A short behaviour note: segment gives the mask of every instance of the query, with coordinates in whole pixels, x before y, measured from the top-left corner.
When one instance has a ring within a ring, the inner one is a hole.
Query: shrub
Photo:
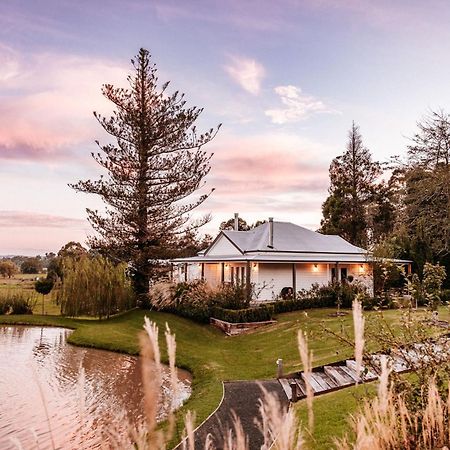
[[[315,305],[310,307],[329,307],[338,306],[351,309],[353,300],[358,294],[363,295],[363,302],[366,297],[368,298],[365,286],[358,282],[346,283],[340,283],[332,282],[326,285],[313,284],[310,290],[300,290],[297,296],[301,299],[308,299],[314,303],[317,302],[317,306]],[[298,308],[302,310],[306,308]]]
[[[0,297],[0,315],[7,314],[32,314],[34,308],[36,304],[36,299],[34,295],[21,291],[9,291],[7,292],[1,292]]]
[[[149,292],[149,296],[153,307],[158,310],[169,312],[203,323],[209,323],[209,318],[214,316],[213,309],[217,308],[228,311],[249,311],[256,308],[248,308],[249,302],[246,296],[245,287],[242,286],[224,285],[217,288],[212,288],[206,283],[200,280],[190,282],[183,282],[176,284],[165,282],[154,283]],[[269,313],[252,312],[241,313],[244,322],[251,321],[260,321],[259,317],[269,317],[269,319],[264,318],[260,320],[269,320],[271,316]],[[235,314],[234,323],[240,316]]]
[[[223,308],[228,309],[233,309],[237,310],[249,308],[250,300],[247,296],[245,286],[239,285],[226,284],[216,289],[212,296],[212,303],[219,305]]]
[[[275,315],[276,314],[314,308],[331,307],[335,305],[333,297],[319,297],[315,298],[309,297],[302,297],[295,299],[283,300],[279,300],[269,305],[273,306]]]
[[[243,309],[236,310],[219,307],[211,307],[211,317],[228,322],[233,323],[260,322],[264,321],[268,321],[272,319],[275,312],[275,309],[273,305],[261,305],[261,306]]]

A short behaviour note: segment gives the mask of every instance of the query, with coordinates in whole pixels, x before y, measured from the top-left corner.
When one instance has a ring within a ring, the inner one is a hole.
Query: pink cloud
[[[0,228],[73,228],[85,228],[88,226],[86,220],[61,216],[56,215],[44,214],[26,211],[0,211]]]
[[[95,60],[83,57],[49,54],[38,54],[26,58],[8,48],[0,47],[0,60],[5,56],[8,63],[6,68],[0,69],[0,78],[3,82],[0,91],[3,97],[0,107],[0,159],[35,160],[50,160],[74,157],[74,147],[82,143],[90,142],[101,133],[92,114],[93,110],[111,111],[111,107],[102,96],[100,90],[102,84],[108,82],[123,83],[127,72],[125,67],[109,61]]]
[[[212,147],[214,154],[210,179],[210,184],[216,187],[216,195],[228,195],[240,192],[246,196],[276,194],[304,191],[311,192],[326,191],[328,184],[328,149],[321,147],[317,144],[303,140],[297,136],[284,134],[272,134],[249,137],[226,137]]]
[[[288,220],[300,224],[315,224],[312,228],[317,228],[321,218],[321,206],[327,195],[328,181],[329,155],[333,153],[331,149],[295,135],[276,133],[246,137],[226,135],[220,137],[209,149],[214,152],[211,169],[207,185],[216,189],[211,196],[196,213],[211,212],[213,217],[211,224],[203,231],[215,234],[221,221],[232,217],[233,212],[240,212],[243,217],[251,221],[272,216],[279,220]]]

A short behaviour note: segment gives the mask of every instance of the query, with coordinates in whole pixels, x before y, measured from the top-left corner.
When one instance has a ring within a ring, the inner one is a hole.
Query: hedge
[[[261,305],[261,306],[237,310],[226,309],[219,307],[213,307],[211,310],[211,317],[224,321],[232,323],[262,322],[271,320],[275,312],[274,306],[270,305]]]
[[[276,314],[300,310],[315,308],[331,307],[335,306],[335,300],[331,297],[323,297],[319,298],[305,298],[285,300],[281,300],[268,304],[274,308],[274,313]]]

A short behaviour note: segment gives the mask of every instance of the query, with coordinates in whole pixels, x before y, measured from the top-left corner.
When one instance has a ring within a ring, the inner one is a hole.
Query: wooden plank
[[[366,371],[368,372],[366,373],[362,373],[361,376],[361,380],[368,381],[378,378],[376,374],[374,374],[370,369]],[[346,364],[347,368],[352,369],[354,373],[354,376],[356,376],[356,361],[352,360],[346,360]],[[361,367],[361,371],[362,371],[366,368],[365,367]]]
[[[298,387],[301,396],[306,396],[306,387],[304,382],[303,379],[297,378],[296,377],[295,381]]]
[[[339,386],[347,386],[353,384],[354,382],[353,378],[350,377],[345,371],[341,370],[341,368],[337,366],[325,366],[324,368],[324,372],[330,377],[332,377]]]
[[[333,378],[328,376],[325,372],[322,372],[318,371],[320,372],[315,372],[316,374],[316,376],[320,377],[323,382],[327,387],[328,391],[329,390],[335,389],[340,386]]]
[[[311,376],[311,381],[310,383],[312,388],[314,392],[321,392],[324,390],[321,385],[317,382],[313,376]],[[301,373],[302,377],[305,382],[305,384],[307,383],[305,377],[304,372]]]
[[[326,391],[329,390],[327,383],[324,382],[320,376],[321,375],[317,372],[312,372],[311,377],[320,387],[321,392],[322,391]]]
[[[356,371],[347,366],[339,366],[341,370],[347,374],[348,376],[352,378],[354,382],[359,381],[357,376],[356,375]]]
[[[278,379],[289,401],[292,399],[292,390],[287,379],[281,378]]]
[[[394,355],[391,360],[392,362],[392,367],[395,372],[400,373],[409,370],[409,368],[407,364],[404,360],[403,358],[398,357]]]

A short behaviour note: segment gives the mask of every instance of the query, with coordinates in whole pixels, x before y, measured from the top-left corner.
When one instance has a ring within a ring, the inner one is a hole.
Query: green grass
[[[334,447],[334,440],[342,438],[347,434],[352,436],[351,432],[350,415],[357,413],[365,398],[375,395],[376,387],[374,383],[350,387],[342,390],[324,394],[314,398],[313,406],[313,410],[315,418],[313,431],[311,435],[306,429],[308,422],[307,409],[305,400],[298,402],[294,407],[297,414],[300,419],[304,429],[304,437],[307,443],[307,447],[316,450],[328,450]]]
[[[42,303],[44,303],[44,315],[60,315],[60,307],[55,303],[56,292],[54,291],[44,297],[36,292],[34,289],[34,285],[37,277],[41,278],[45,278],[47,274],[17,274],[10,278],[0,278],[0,297],[8,295],[8,293],[20,291],[34,299],[35,303],[33,310],[33,314],[42,314]]]
[[[139,354],[138,334],[142,329],[145,314],[160,327],[162,354],[166,360],[163,332],[166,321],[176,335],[177,345],[177,365],[190,371],[193,375],[193,394],[180,414],[184,413],[187,408],[195,410],[198,422],[204,420],[216,407],[222,395],[221,381],[225,380],[274,379],[276,371],[276,360],[282,357],[286,373],[301,370],[297,347],[297,331],[302,329],[308,332],[310,348],[313,352],[315,366],[345,359],[352,355],[352,349],[345,346],[336,339],[322,331],[324,326],[337,332],[342,330],[352,337],[352,319],[351,312],[345,317],[330,317],[331,309],[316,309],[305,312],[301,311],[278,315],[278,323],[242,336],[228,337],[218,330],[207,325],[201,325],[172,314],[135,310],[104,321],[81,319],[73,319],[56,316],[29,315],[25,316],[0,316],[0,323],[13,323],[61,326],[75,329],[67,340],[72,344],[134,354]],[[333,423],[343,425],[344,418],[355,405],[356,401],[350,389],[316,398],[316,427],[314,438],[318,442],[324,442],[333,430]],[[387,319],[394,324],[399,318],[399,311],[390,310],[385,312]],[[368,317],[375,313],[367,312]],[[326,398],[334,399],[327,403]]]

